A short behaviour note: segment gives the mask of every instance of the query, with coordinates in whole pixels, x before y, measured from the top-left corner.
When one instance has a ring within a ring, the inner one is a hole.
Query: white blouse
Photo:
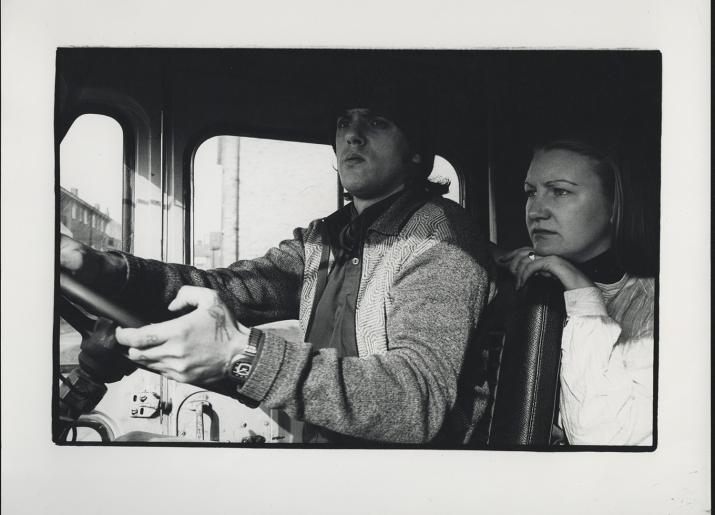
[[[567,319],[562,338],[560,416],[562,425],[570,444],[591,445],[651,445],[653,432],[654,344],[654,280],[626,276],[616,283],[565,291],[565,300]]]

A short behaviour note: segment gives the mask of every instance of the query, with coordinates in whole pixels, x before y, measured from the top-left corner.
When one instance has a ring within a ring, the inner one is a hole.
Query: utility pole
[[[238,222],[239,194],[239,169],[240,159],[239,155],[240,145],[240,138],[236,136],[219,136],[218,145],[218,163],[222,168],[221,230],[223,235],[220,250],[220,266],[226,266],[238,260],[239,254],[239,226]]]

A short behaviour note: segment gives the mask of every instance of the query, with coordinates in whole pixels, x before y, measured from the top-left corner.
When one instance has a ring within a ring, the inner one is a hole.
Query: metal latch
[[[160,397],[157,393],[149,391],[140,391],[142,392],[132,393],[130,411],[131,417],[138,418],[151,418],[159,415],[163,404],[160,399]]]
[[[204,440],[205,429],[204,424],[204,414],[210,414],[212,411],[212,404],[206,400],[202,399],[200,400],[189,402],[188,409],[191,411],[195,412],[194,429],[195,427],[195,438],[199,440]]]

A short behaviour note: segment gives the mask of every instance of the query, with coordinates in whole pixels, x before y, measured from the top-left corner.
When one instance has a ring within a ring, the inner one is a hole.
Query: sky
[[[60,145],[60,184],[66,189],[77,188],[79,197],[92,205],[99,204],[102,213],[108,210],[111,217],[119,222],[121,218],[123,163],[123,136],[121,126],[113,119],[105,115],[85,114],[76,119]]]

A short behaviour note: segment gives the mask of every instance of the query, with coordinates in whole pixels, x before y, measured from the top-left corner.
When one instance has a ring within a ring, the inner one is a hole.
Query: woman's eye
[[[556,196],[565,196],[569,194],[570,192],[567,190],[559,188],[553,188],[553,194]]]
[[[530,198],[534,196],[536,192],[535,190],[525,190],[524,192],[524,196],[528,198]]]
[[[345,118],[338,118],[336,125],[338,129],[343,129],[349,126],[349,120]]]
[[[374,118],[370,120],[370,125],[371,127],[383,129],[388,127],[389,126],[389,122],[387,122],[387,120],[379,118]]]

